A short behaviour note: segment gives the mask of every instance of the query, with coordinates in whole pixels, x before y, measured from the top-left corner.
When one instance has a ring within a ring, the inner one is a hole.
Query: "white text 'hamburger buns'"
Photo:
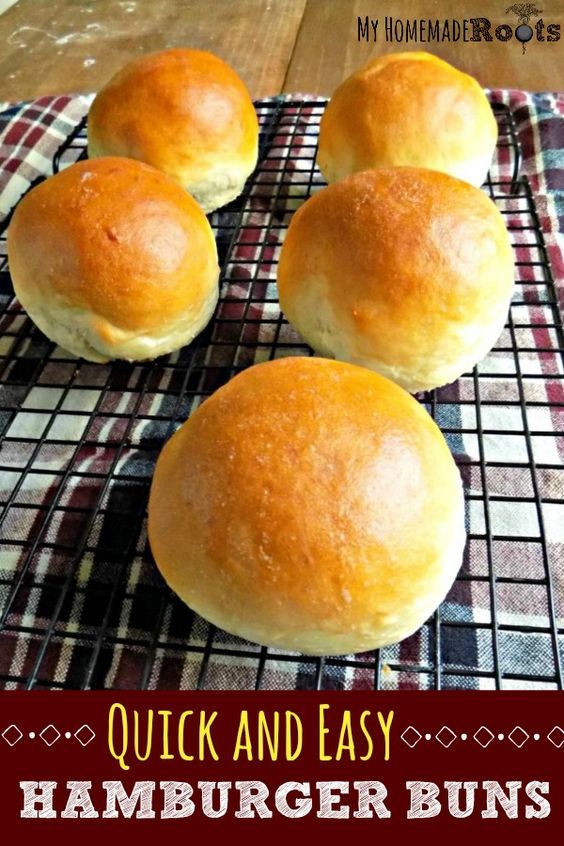
[[[412,392],[435,388],[455,380],[486,355],[503,330],[513,289],[514,270],[512,249],[501,212],[483,192],[466,183],[436,171],[410,168],[390,168],[357,173],[323,189],[306,201],[293,216],[281,252],[277,278],[281,308],[308,343],[319,353],[372,368]]]
[[[188,49],[171,49],[141,57],[129,63],[104,86],[93,101],[88,118],[88,156],[119,155],[141,160],[164,171],[193,195],[207,214],[238,196],[257,162],[258,140],[258,120],[251,98],[244,84],[232,68],[218,57],[208,52]]]
[[[478,186],[484,181],[495,149],[497,138],[497,123],[485,94],[475,79],[436,57],[424,52],[408,52],[384,55],[371,61],[344,81],[334,93],[323,116],[320,129],[318,163],[326,181],[331,182],[355,172],[378,167],[403,166],[425,167],[442,171]]]
[[[9,265],[16,295],[32,319],[49,338],[76,355],[99,363],[112,359],[148,359],[175,350],[191,341],[208,324],[218,299],[218,264],[215,240],[210,225],[197,203],[169,177],[152,167],[124,158],[105,158],[77,163],[33,188],[20,202],[10,224],[8,238]]]
[[[327,359],[284,358],[249,368],[213,394],[169,440],[158,459],[149,501],[149,538],[155,560],[166,581],[191,608],[224,630],[261,644],[313,654],[343,654],[368,650],[402,639],[420,627],[446,595],[461,564],[465,535],[461,477],[440,431],[426,411],[397,385],[365,369]]]

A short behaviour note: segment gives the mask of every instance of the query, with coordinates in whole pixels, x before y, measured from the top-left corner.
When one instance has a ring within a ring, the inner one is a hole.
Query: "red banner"
[[[523,833],[523,837],[559,835],[564,821],[563,767],[564,759],[564,726],[562,693],[523,692],[357,693],[301,693],[165,692],[6,692],[0,695],[0,770],[3,834],[22,834],[25,843],[39,839],[80,837],[83,844],[154,829],[157,821],[182,834],[237,834],[251,840],[278,832],[388,833],[399,829],[418,837],[453,832]]]

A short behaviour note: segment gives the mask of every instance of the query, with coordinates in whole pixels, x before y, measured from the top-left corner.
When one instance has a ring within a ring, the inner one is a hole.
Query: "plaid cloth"
[[[322,661],[263,649],[210,627],[170,594],[161,581],[148,551],[144,516],[149,482],[158,451],[174,420],[183,421],[202,397],[221,384],[220,369],[246,366],[277,354],[305,353],[304,345],[288,324],[280,321],[274,279],[284,223],[303,198],[303,174],[313,190],[320,188],[319,174],[312,176],[314,148],[304,135],[281,134],[275,154],[267,158],[251,189],[252,211],[243,215],[216,320],[196,350],[184,350],[151,366],[79,364],[37,332],[8,294],[0,321],[0,352],[4,369],[0,389],[0,498],[7,505],[0,519],[0,636],[0,684],[6,688],[31,687],[274,688],[424,688],[439,684],[445,688],[556,688],[556,647],[564,663],[564,395],[558,337],[534,260],[541,246],[529,244],[534,223],[519,200],[500,201],[514,232],[522,303],[512,308],[515,326],[506,330],[477,373],[439,391],[432,409],[462,470],[467,496],[469,541],[461,574],[436,617],[409,639],[374,654]],[[561,304],[564,300],[564,267],[561,234],[564,230],[564,95],[491,90],[491,101],[508,104],[514,114],[523,156],[522,172],[528,176]],[[51,172],[54,152],[88,110],[90,96],[48,98],[11,106],[0,113],[0,214],[5,218],[30,185]],[[265,197],[284,172],[292,184],[280,219],[270,215]],[[289,119],[316,130],[321,109],[311,105]],[[232,230],[223,230],[221,214],[214,216],[220,254],[225,255]],[[510,164],[501,149],[491,177],[507,177]],[[523,381],[520,401],[512,347],[516,342]],[[475,395],[477,378],[480,386],[479,422]],[[256,226],[263,226],[264,236],[258,244]],[[495,583],[491,580],[490,557],[495,563]]]

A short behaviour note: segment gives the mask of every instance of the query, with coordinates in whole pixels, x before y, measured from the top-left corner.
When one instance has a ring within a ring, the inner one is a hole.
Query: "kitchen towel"
[[[512,149],[501,144],[491,174],[496,201],[506,216],[516,248],[516,289],[511,321],[493,351],[473,373],[431,395],[419,397],[441,425],[466,483],[468,541],[462,573],[435,617],[411,638],[375,653],[322,660],[262,649],[211,627],[171,595],[156,571],[146,540],[145,508],[153,466],[163,441],[201,400],[240,368],[276,355],[303,354],[307,348],[279,313],[275,289],[276,259],[291,212],[323,182],[312,166],[323,100],[278,98],[256,104],[266,138],[260,166],[243,201],[211,217],[226,267],[217,318],[196,345],[149,365],[96,365],[74,359],[34,328],[11,295],[4,240],[0,241],[0,552],[0,687],[29,687],[299,689],[434,688],[555,688],[558,682],[557,649],[564,665],[564,371],[545,265],[545,246],[561,305],[564,301],[562,234],[564,223],[564,95],[492,90],[490,100],[511,108],[523,156],[521,171],[528,178],[538,219],[526,194],[504,197],[512,170]],[[0,115],[0,225],[29,186],[53,172],[53,155],[89,110],[90,95],[49,97],[7,106]]]

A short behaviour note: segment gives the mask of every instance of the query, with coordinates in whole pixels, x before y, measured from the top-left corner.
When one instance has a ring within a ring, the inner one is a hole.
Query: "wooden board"
[[[0,16],[0,100],[26,99],[48,94],[98,90],[126,61],[144,53],[174,46],[190,46],[215,52],[233,65],[248,85],[253,96],[260,97],[281,91],[306,0],[122,0],[91,0],[87,3],[68,0],[22,0]]]
[[[308,92],[330,95],[342,80],[371,57],[394,51],[424,49],[441,57],[476,77],[485,87],[504,87],[538,91],[562,90],[564,83],[564,0],[546,0],[536,5],[543,10],[544,23],[560,23],[562,39],[556,43],[531,41],[524,55],[521,46],[514,38],[505,43],[499,41],[472,43],[395,44],[384,41],[384,20],[386,16],[396,19],[459,19],[484,16],[492,22],[492,28],[500,24],[518,25],[516,14],[504,12],[513,3],[502,0],[477,0],[473,2],[458,0],[400,0],[385,2],[368,2],[364,0],[308,0],[283,89],[289,92]],[[359,43],[357,37],[357,18],[368,15],[380,19],[377,43]]]
[[[390,0],[386,2],[367,2],[363,0],[89,0],[21,0],[0,14],[0,100],[25,99],[47,94],[97,90],[118,69],[133,57],[171,46],[188,45],[214,51],[231,63],[246,81],[254,98],[275,94],[281,91],[330,95],[342,79],[371,56],[391,50],[428,49],[476,76],[483,85],[543,90],[562,89],[564,78],[564,0],[541,2],[545,22],[561,23],[561,42],[531,42],[524,56],[518,42],[448,43],[425,45],[388,44],[380,37],[375,45],[357,42],[357,18],[368,14],[380,18],[381,34],[386,15],[397,19],[487,17],[494,23],[517,23],[516,16],[504,10],[512,4],[498,0]]]

